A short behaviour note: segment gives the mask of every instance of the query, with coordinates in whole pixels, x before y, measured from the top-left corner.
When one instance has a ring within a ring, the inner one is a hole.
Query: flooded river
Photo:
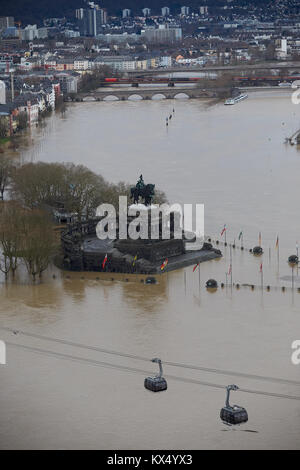
[[[224,258],[201,264],[200,276],[192,267],[159,276],[158,285],[144,285],[138,276],[108,276],[95,273],[63,273],[52,267],[41,284],[30,285],[22,274],[13,284],[0,283],[0,326],[33,333],[36,337],[0,331],[0,340],[30,347],[26,350],[7,344],[7,366],[0,366],[1,381],[0,402],[0,448],[6,448],[201,449],[300,448],[300,401],[241,391],[233,392],[232,401],[248,409],[249,423],[236,429],[226,427],[218,418],[225,399],[225,391],[217,387],[235,383],[246,390],[300,397],[300,366],[291,364],[292,342],[300,337],[300,273],[293,271],[294,287],[292,291],[292,270],[287,261],[288,256],[296,252],[296,241],[300,242],[299,195],[300,150],[283,142],[300,126],[300,108],[292,104],[289,91],[250,92],[249,99],[234,106],[214,105],[198,100],[165,100],[70,104],[64,117],[57,115],[47,120],[47,126],[32,131],[30,147],[19,148],[20,160],[82,163],[111,181],[135,182],[142,172],[146,182],[152,182],[165,191],[170,202],[205,204],[205,233],[218,241],[223,225],[227,224],[227,242],[238,245],[232,252],[232,281],[241,285],[240,289],[228,287],[210,293],[204,287],[209,277],[224,283],[230,262],[230,249],[220,245]],[[155,365],[134,357],[125,357],[50,341],[38,336],[65,340],[130,355],[198,366],[215,370],[205,371],[165,365],[164,374],[192,380],[186,382],[169,378],[167,392],[152,394],[144,389],[143,382],[146,372],[156,373]],[[257,244],[260,231],[264,253],[260,259],[247,251]],[[235,373],[273,377],[296,382],[264,381]],[[260,263],[263,262],[264,285],[271,285],[270,291],[261,291]],[[167,129],[164,121],[174,106],[175,115]],[[245,250],[241,252],[238,234],[243,230]],[[40,350],[50,350],[62,355],[46,355]],[[279,259],[274,244],[279,235]],[[96,362],[79,362],[74,357],[88,359]],[[73,356],[73,361],[63,358],[63,354]],[[254,290],[242,284],[255,284]]]

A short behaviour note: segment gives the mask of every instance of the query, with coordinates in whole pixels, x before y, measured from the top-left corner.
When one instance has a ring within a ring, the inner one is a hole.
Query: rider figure
[[[145,184],[144,186],[144,182],[142,174],[141,174],[138,181],[136,185],[136,188],[140,190],[144,188]]]

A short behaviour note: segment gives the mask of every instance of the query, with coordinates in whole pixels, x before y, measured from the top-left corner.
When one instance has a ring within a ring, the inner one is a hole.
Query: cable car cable
[[[262,376],[253,374],[249,374],[241,372],[237,372],[206,367],[180,363],[163,360],[164,364],[175,367],[177,367],[220,375],[252,379],[265,382],[277,383],[279,384],[300,386],[300,382],[292,380],[267,376]],[[42,335],[5,327],[0,327],[0,329],[14,334],[18,334],[38,339],[55,342],[57,343],[103,353],[111,355],[115,355],[121,357],[129,358],[146,362],[150,362],[153,360],[146,357],[127,353],[120,352],[74,342],[72,341],[55,338]]]
[[[115,369],[127,372],[131,372],[145,374],[151,374],[151,372],[141,369],[104,362],[71,355],[29,346],[15,343],[5,342],[8,346],[39,354],[55,357],[61,359],[70,360],[76,362],[84,363],[97,366]],[[165,375],[169,379],[186,383],[199,385],[217,389],[227,389],[226,385],[217,384],[198,380],[192,379],[171,375]],[[300,401],[300,396],[296,396],[264,391],[239,388],[241,392],[272,397],[277,398],[281,398]]]

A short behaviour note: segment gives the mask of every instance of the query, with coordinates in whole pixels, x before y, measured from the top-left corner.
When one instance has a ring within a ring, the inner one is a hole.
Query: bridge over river
[[[175,88],[167,87],[169,88],[155,88],[147,89],[139,88],[133,89],[133,88],[124,90],[120,89],[104,89],[83,93],[84,92],[79,93],[74,97],[74,101],[104,101],[112,99],[125,100],[136,98],[139,99],[149,100],[157,98],[167,99],[186,98],[209,98],[216,97],[217,95],[216,91],[211,89],[209,90],[205,90],[195,87],[183,88],[185,87]]]

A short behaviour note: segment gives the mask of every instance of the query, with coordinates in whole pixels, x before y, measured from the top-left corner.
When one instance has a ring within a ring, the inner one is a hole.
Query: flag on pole
[[[132,267],[133,266],[135,266],[135,263],[137,259],[137,255],[134,256]]]
[[[102,265],[102,269],[104,269],[108,258],[107,254],[106,254],[103,260]]]
[[[279,246],[279,237],[277,236],[275,247],[277,250]]]
[[[160,268],[162,272],[164,269],[165,269],[168,263],[168,259],[166,258],[163,263],[162,263]]]
[[[261,232],[259,232],[259,245],[260,247],[262,243],[262,239]]]
[[[226,231],[226,225],[224,225],[224,227],[221,232],[221,236],[223,236],[223,235]]]
[[[196,264],[193,268],[193,271],[194,273],[200,264],[200,262]]]
[[[228,275],[231,275],[232,270],[232,266],[230,263],[228,271]]]
[[[263,265],[261,262],[260,267],[260,273],[264,272],[263,271]]]
[[[240,240],[243,235],[243,233],[241,230],[238,237],[238,240]]]

